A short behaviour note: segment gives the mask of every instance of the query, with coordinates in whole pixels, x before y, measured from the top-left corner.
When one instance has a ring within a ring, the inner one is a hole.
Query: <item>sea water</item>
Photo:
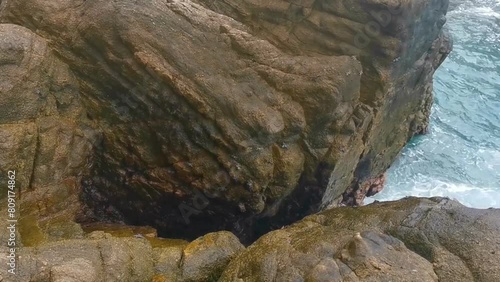
[[[367,199],[365,204],[375,200],[381,201],[398,199],[407,196],[444,196],[458,200],[464,205],[477,208],[500,207],[500,0],[486,0],[462,1],[452,0],[448,14],[446,27],[453,36],[454,49],[447,59],[435,73],[434,88],[435,101],[431,116],[430,132],[426,135],[415,137],[406,147],[388,172],[387,183],[383,191],[374,197]]]

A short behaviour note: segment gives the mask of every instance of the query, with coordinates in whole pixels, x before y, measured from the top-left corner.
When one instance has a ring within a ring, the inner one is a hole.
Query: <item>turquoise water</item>
[[[431,117],[431,126],[429,135],[415,137],[403,151],[399,158],[389,171],[387,184],[383,192],[364,202],[374,199],[381,200],[393,200],[408,196],[445,196],[456,199],[467,206],[481,208],[495,207],[500,208],[500,0],[483,0],[479,1],[465,1],[452,3],[446,26],[454,38],[454,50],[436,73],[434,85],[435,102]]]

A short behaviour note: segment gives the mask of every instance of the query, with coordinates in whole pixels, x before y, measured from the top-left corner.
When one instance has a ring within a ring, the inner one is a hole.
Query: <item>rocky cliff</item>
[[[359,205],[365,196],[377,193],[384,184],[384,173],[409,138],[426,131],[432,98],[432,74],[451,50],[451,42],[442,30],[448,3],[444,0],[406,1],[314,1],[202,0],[92,1],[2,0],[0,6],[0,66],[1,114],[2,170],[17,168],[22,193],[23,213],[45,228],[49,222],[64,218],[82,223],[101,221],[155,226],[163,236],[193,238],[211,231],[227,229],[250,241],[260,234],[326,207],[340,204]]]
[[[4,187],[10,170],[16,170],[16,232],[7,232],[8,222],[0,219],[0,241],[17,240],[17,274],[13,276],[0,267],[0,281],[195,281],[500,281],[498,210],[473,210],[447,199],[411,199],[360,207],[364,197],[375,194],[384,186],[385,172],[410,137],[426,132],[432,99],[432,75],[451,49],[451,42],[442,29],[448,4],[447,0],[365,0],[270,0],[143,0],[0,0],[0,184]],[[9,264],[11,249],[0,246],[0,265]],[[283,229],[260,235],[327,208]],[[6,189],[1,189],[0,201],[6,201]],[[246,249],[238,239],[247,244],[261,237]]]

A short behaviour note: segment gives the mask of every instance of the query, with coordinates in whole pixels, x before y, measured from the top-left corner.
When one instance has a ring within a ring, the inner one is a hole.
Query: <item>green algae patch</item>
[[[38,218],[34,215],[28,215],[20,218],[19,221],[19,231],[22,245],[26,247],[35,247],[47,242],[47,236],[39,225]]]

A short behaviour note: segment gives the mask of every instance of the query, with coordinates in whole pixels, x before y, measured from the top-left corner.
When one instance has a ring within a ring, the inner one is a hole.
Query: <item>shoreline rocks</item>
[[[225,231],[207,234],[191,242],[150,237],[129,236],[125,227],[120,227],[114,233],[109,225],[107,231],[93,231],[75,239],[61,239],[30,247],[24,247],[19,250],[18,275],[12,280],[4,268],[0,268],[1,281],[83,281],[87,282],[96,281],[152,281],[156,282],[219,281],[243,282],[248,281],[439,281],[447,282],[496,281],[500,278],[500,209],[481,210],[468,208],[453,200],[442,198],[406,198],[398,201],[376,203],[361,207],[338,207],[310,216],[294,224],[264,235],[251,245],[245,248],[232,233]],[[7,250],[3,246],[0,250],[0,263],[5,264]],[[140,230],[135,227],[128,227],[129,232]]]
[[[230,262],[219,281],[399,281],[498,281],[500,277],[500,209],[479,210],[468,208],[453,200],[442,198],[406,198],[395,202],[382,202],[356,208],[350,207],[335,208],[310,216],[288,227],[267,233]]]

